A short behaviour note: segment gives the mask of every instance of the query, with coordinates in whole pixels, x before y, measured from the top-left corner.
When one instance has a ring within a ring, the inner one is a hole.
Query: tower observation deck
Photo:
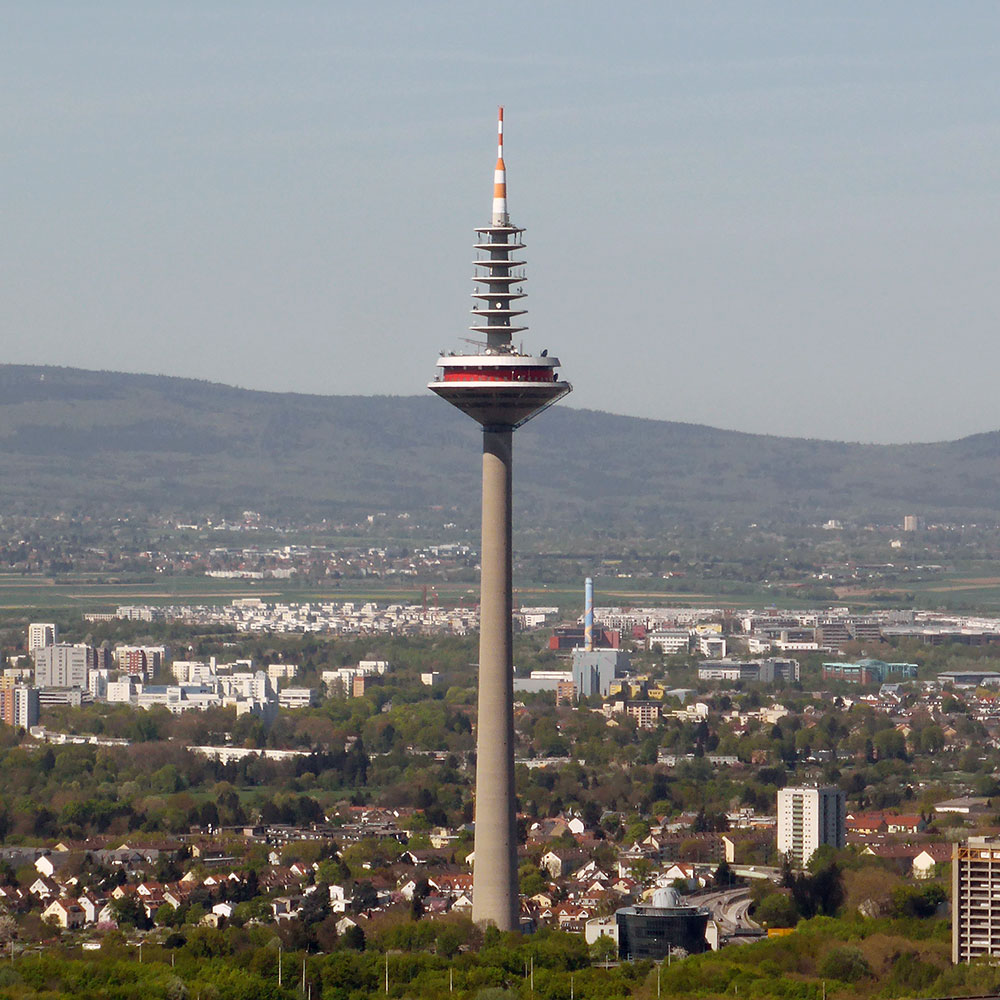
[[[524,229],[511,224],[507,209],[505,164],[503,158],[503,108],[498,118],[498,159],[495,173],[492,224],[477,229],[475,266],[471,332],[484,337],[475,353],[461,352],[442,354],[437,363],[442,373],[428,388],[485,426],[517,428],[570,391],[570,384],[558,381],[559,358],[522,353],[514,347],[513,336],[528,329],[521,319],[527,311],[518,307],[524,297],[525,261],[517,258],[526,245],[520,240]]]
[[[476,342],[476,352],[447,353],[438,358],[439,377],[429,384],[430,389],[483,426],[482,539],[473,895],[473,920],[506,930],[517,929],[519,915],[517,877],[514,760],[512,622],[512,432],[570,391],[572,386],[557,379],[558,359],[543,351],[536,356],[514,348],[513,335],[523,333],[524,261],[520,259],[522,229],[511,224],[507,207],[505,166],[503,156],[503,108],[499,109],[497,158],[491,224],[477,229],[472,332],[486,339]]]

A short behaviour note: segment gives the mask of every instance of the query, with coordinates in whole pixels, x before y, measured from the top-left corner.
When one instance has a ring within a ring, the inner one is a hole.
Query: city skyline
[[[784,3],[653,10],[626,4],[611,21],[597,9],[509,4],[486,36],[480,12],[451,3],[348,10],[155,3],[141,8],[11,6],[7,20],[3,122],[8,141],[1,198],[11,237],[5,242],[4,361],[179,375],[277,391],[415,395],[430,372],[424,348],[450,345],[464,329],[468,234],[461,209],[486,193],[475,166],[489,149],[479,123],[503,102],[515,122],[514,197],[531,225],[528,262],[537,285],[526,348],[572,347],[580,384],[573,406],[761,433],[882,442],[949,439],[1000,427],[988,375],[1000,360],[991,290],[995,271],[997,30],[1000,14],[992,5],[849,4],[825,11]],[[389,265],[390,252],[407,258],[407,268]]]

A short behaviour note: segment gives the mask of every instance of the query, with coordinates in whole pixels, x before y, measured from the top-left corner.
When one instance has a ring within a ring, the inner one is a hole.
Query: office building
[[[749,661],[721,660],[700,662],[698,666],[698,680],[736,681],[771,684],[778,680],[789,682],[798,680],[800,675],[799,661],[788,659],[772,659]]]
[[[851,683],[863,685],[881,684],[893,679],[901,680],[916,679],[918,670],[917,664],[908,663],[890,663],[871,658],[853,662],[825,662],[822,666],[822,675],[824,680],[841,680]]]
[[[838,848],[845,846],[846,802],[844,793],[835,786],[821,787],[787,787],[779,790],[777,796],[777,850],[798,867],[805,866],[817,848],[826,844]]]
[[[598,649],[588,650],[579,647],[572,652],[572,678],[578,697],[588,697],[595,694],[605,697],[609,696],[612,680],[625,676],[630,671],[630,657],[626,651],[615,649]]]
[[[615,912],[619,957],[624,961],[665,960],[673,952],[681,950],[688,955],[708,950],[708,943],[705,936],[710,913],[707,908],[684,904],[678,892],[674,888],[662,887],[654,891],[651,905],[640,905],[621,908]]]

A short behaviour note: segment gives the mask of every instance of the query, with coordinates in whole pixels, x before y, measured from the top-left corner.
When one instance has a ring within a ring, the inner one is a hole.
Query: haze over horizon
[[[657,9],[626,2],[609,21],[606,7],[512,2],[500,13],[450,1],[361,7],[153,1],[138,8],[123,3],[6,5],[1,119],[7,142],[0,192],[4,218],[1,361],[176,375],[269,390],[342,395],[421,394],[440,348],[458,348],[469,324],[473,227],[489,219],[496,104],[504,103],[511,215],[526,231],[528,345],[560,355],[575,407],[780,436],[887,442],[947,440],[1000,427],[992,373],[1000,364],[996,310],[1000,8],[988,3],[846,3],[830,9],[782,2]]]

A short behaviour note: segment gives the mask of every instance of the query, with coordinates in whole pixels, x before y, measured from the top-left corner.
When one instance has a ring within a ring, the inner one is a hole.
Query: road
[[[693,904],[709,908],[713,918],[719,925],[722,936],[728,938],[758,937],[763,933],[761,928],[748,916],[751,903],[750,890],[744,887],[725,890],[712,890],[687,897]]]

